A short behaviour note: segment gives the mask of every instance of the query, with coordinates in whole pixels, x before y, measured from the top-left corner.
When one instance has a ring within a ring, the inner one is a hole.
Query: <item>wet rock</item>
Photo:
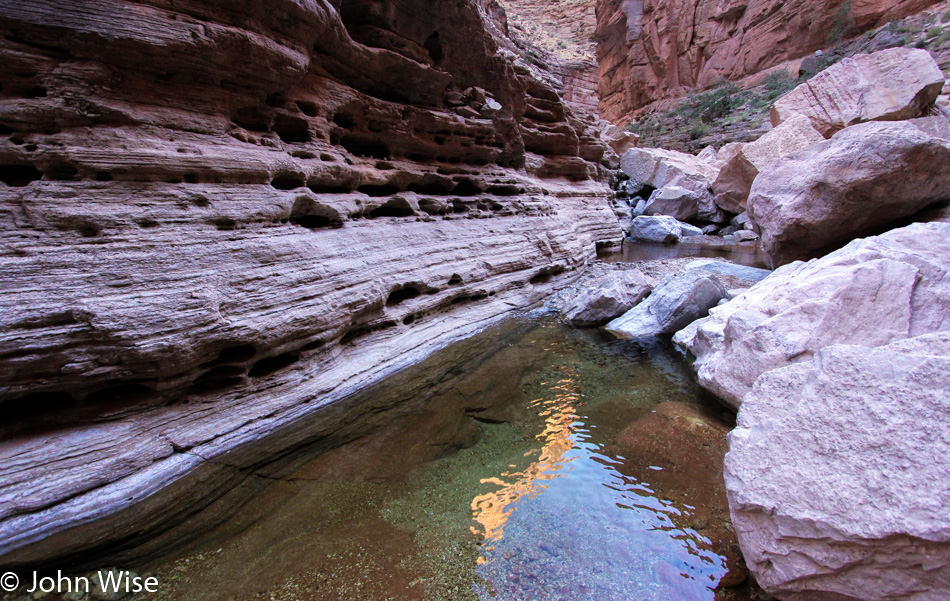
[[[823,347],[835,344],[859,344],[869,348],[935,331],[950,329],[950,223],[918,223],[878,236],[855,241],[828,256],[806,263],[785,265],[729,303],[710,310],[709,317],[689,325],[674,336],[674,342],[693,353],[700,383],[731,407],[738,407],[762,373],[806,361]]]
[[[749,199],[749,215],[761,231],[763,247],[774,267],[798,259],[808,259],[822,255],[861,235],[865,235],[950,196],[950,171],[936,166],[950,164],[950,143],[927,134],[909,122],[887,123],[874,122],[856,125],[843,130],[829,140],[808,148],[771,165],[756,178]]]
[[[646,216],[642,215],[634,218],[631,225],[630,238],[637,241],[660,243],[675,243],[682,237],[702,235],[702,230],[693,226],[681,222],[670,216]],[[637,213],[636,207],[633,214]]]
[[[598,281],[593,283],[570,303],[563,311],[563,315],[576,325],[586,326],[599,325],[618,317],[639,303],[652,291],[654,282],[637,269],[610,272]]]
[[[726,290],[719,278],[713,273],[700,269],[692,269],[661,282],[645,300],[623,315],[607,324],[606,329],[619,338],[630,339],[646,337],[676,332],[692,322],[707,315],[708,311],[726,296]]]
[[[730,435],[724,471],[732,517],[749,567],[762,587],[771,594],[787,600],[830,599],[897,600],[950,598],[950,519],[945,509],[950,501],[950,434],[945,417],[950,407],[950,331],[928,334],[870,349],[862,344],[826,346],[806,361],[762,375],[746,397],[738,417],[738,426]]]
[[[625,152],[621,159],[621,168],[632,180],[643,186],[648,186],[657,190],[670,186],[674,186],[692,193],[688,198],[682,197],[685,205],[677,207],[675,212],[682,219],[691,219],[696,218],[711,222],[721,222],[723,217],[712,196],[710,185],[716,174],[716,167],[692,155],[671,150],[635,148]]]
[[[776,126],[799,114],[808,117],[816,129],[827,138],[844,128],[862,122],[876,120],[893,121],[925,116],[939,94],[945,81],[942,71],[927,50],[907,48],[892,48],[873,53],[846,58],[810,79],[776,101],[771,110],[771,122]]]
[[[741,213],[746,209],[748,196],[755,178],[762,170],[783,157],[823,141],[824,137],[812,127],[809,119],[802,115],[797,115],[782,123],[754,142],[742,145],[723,165],[712,185],[717,205],[728,212]]]

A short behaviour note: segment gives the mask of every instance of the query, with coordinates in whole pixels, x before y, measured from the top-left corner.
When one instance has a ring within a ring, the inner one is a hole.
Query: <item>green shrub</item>
[[[726,116],[733,110],[741,106],[743,101],[740,95],[740,90],[735,84],[723,81],[718,87],[706,92],[694,93],[689,95],[676,111],[690,120],[699,120],[704,123],[708,123]]]
[[[950,23],[950,10],[948,10],[943,13],[941,17],[941,22],[944,23]]]
[[[689,135],[691,140],[696,140],[702,137],[708,133],[710,129],[710,126],[700,120],[693,121],[693,123],[689,131]]]
[[[934,44],[937,46],[940,46],[949,41],[950,41],[950,30],[948,30],[939,37],[934,40]]]
[[[927,41],[922,39],[914,43],[914,47],[920,49],[925,49],[929,46]]]
[[[839,43],[854,33],[857,29],[850,0],[845,0],[832,14],[832,22],[827,35],[827,40],[828,45],[833,46]]]
[[[926,35],[927,39],[933,38],[939,36],[943,33],[943,28],[938,26],[936,27],[932,27],[927,30]]]
[[[787,70],[782,69],[768,73],[765,78],[764,83],[766,94],[766,99],[770,101],[774,100],[797,86],[798,82],[797,78],[792,77]]]

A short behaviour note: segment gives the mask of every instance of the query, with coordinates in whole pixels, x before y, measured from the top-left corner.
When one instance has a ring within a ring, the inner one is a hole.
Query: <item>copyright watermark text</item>
[[[104,593],[138,593],[143,592],[154,593],[158,591],[159,581],[154,577],[142,577],[132,572],[113,569],[98,571],[89,576],[68,576],[59,571],[54,575],[45,575],[35,572],[24,576],[27,593],[56,593],[60,594],[77,592],[86,593],[100,591]],[[21,577],[12,571],[0,575],[0,591],[13,592],[21,587]]]

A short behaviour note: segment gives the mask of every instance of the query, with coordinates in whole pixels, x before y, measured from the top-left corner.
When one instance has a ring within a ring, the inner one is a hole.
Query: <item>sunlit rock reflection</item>
[[[505,525],[514,509],[514,504],[522,499],[533,499],[548,487],[544,482],[559,476],[558,472],[574,458],[566,455],[574,447],[573,428],[577,423],[577,416],[574,407],[579,395],[573,378],[563,378],[549,388],[555,396],[550,399],[536,399],[529,404],[544,419],[545,430],[536,437],[543,442],[538,459],[522,471],[501,473],[501,478],[495,477],[482,479],[480,483],[502,486],[499,490],[477,496],[471,503],[475,521],[481,525],[482,529],[472,528],[473,533],[483,536],[486,541],[497,541],[502,539]],[[486,558],[480,557],[480,564]],[[526,456],[535,454],[529,451]]]

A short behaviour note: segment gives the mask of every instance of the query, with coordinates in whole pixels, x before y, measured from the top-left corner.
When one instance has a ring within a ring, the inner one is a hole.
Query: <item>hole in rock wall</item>
[[[481,190],[475,183],[468,179],[461,179],[455,187],[452,193],[455,195],[468,197],[469,196],[474,196],[480,193]]]
[[[429,36],[424,43],[424,47],[435,64],[439,64],[445,57],[440,39],[439,32],[435,32]]]
[[[551,280],[553,274],[549,273],[539,273],[532,277],[529,281],[530,284],[535,285],[547,283]]]
[[[223,349],[219,352],[218,357],[212,362],[215,364],[221,364],[247,361],[253,358],[257,352],[256,348],[250,344],[239,344],[241,345],[230,346]]]
[[[422,294],[421,290],[413,286],[403,286],[392,291],[387,298],[386,305],[390,307],[395,306],[407,300],[418,297]]]
[[[451,286],[459,285],[463,283],[463,281],[462,277],[458,274],[453,274],[449,280],[447,285],[453,285]]]
[[[139,383],[116,383],[112,385],[92,393],[85,399],[85,403],[91,404],[108,403],[133,403],[143,401],[151,398],[154,394],[154,389]]]
[[[235,365],[224,365],[222,366],[214,367],[197,378],[196,382],[202,382],[214,380],[227,379],[243,376],[245,371],[243,367]]]
[[[33,393],[0,403],[0,414],[5,422],[32,416],[49,414],[75,407],[77,403],[73,396],[64,392],[48,392],[44,393]]]
[[[318,107],[316,103],[308,101],[297,101],[296,104],[299,110],[304,114],[309,117],[316,117],[318,113]]]
[[[0,180],[12,187],[24,187],[35,181],[40,180],[43,174],[31,165],[0,165]]]
[[[372,197],[378,197],[389,196],[397,193],[401,190],[397,187],[392,185],[364,185],[358,187],[356,191]]]
[[[384,144],[380,142],[366,138],[354,136],[345,136],[341,139],[340,143],[347,151],[356,156],[380,159],[388,159],[392,157],[389,148]]]
[[[387,217],[406,217],[413,216],[415,213],[406,200],[401,198],[392,198],[383,205],[371,211],[369,215],[370,218]]]
[[[333,118],[333,122],[340,127],[346,129],[354,129],[357,123],[354,116],[345,112],[337,112]]]
[[[80,221],[75,224],[75,229],[81,236],[90,238],[99,236],[103,230],[98,224],[88,221]]]
[[[279,190],[290,190],[305,187],[306,182],[302,175],[295,174],[278,174],[271,182],[271,186]]]
[[[255,363],[247,375],[253,377],[263,377],[274,373],[292,365],[298,361],[299,357],[296,352],[289,352],[273,357],[264,358]]]
[[[275,119],[273,129],[284,143],[305,143],[310,141],[309,123],[304,119],[286,115],[278,115]]]

